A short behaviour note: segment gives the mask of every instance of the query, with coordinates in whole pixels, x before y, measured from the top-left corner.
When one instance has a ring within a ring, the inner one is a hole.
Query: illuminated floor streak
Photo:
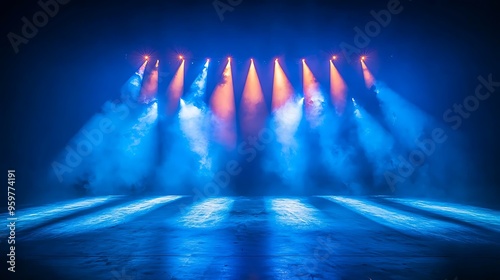
[[[268,200],[268,208],[276,213],[276,220],[278,224],[285,226],[289,226],[295,228],[302,228],[300,229],[317,227],[322,225],[322,223],[318,218],[318,211],[314,208],[303,203],[299,199],[279,198],[276,198]]]
[[[411,199],[389,198],[385,198],[385,199],[409,206],[443,215],[449,217],[454,218],[476,225],[485,227],[496,231],[500,231],[500,212],[498,211],[477,207],[440,202],[431,202]]]
[[[365,199],[358,199],[334,196],[324,196],[324,198],[332,201],[359,213],[376,222],[390,227],[402,232],[418,236],[426,235],[448,240],[462,242],[481,243],[486,242],[479,236],[472,231],[462,226],[442,221],[428,219],[415,214],[404,212],[388,206],[383,206]]]
[[[184,226],[190,228],[206,228],[215,227],[219,224],[225,219],[226,219],[234,201],[234,199],[228,198],[212,198],[200,203],[195,205],[182,217],[181,217],[179,222]]]
[[[86,216],[61,222],[47,227],[27,237],[32,238],[43,236],[58,237],[62,235],[72,235],[90,231],[95,231],[103,228],[115,226],[129,221],[132,219],[145,214],[163,205],[181,198],[181,196],[166,196],[162,197],[159,197],[143,199],[135,202],[110,208],[91,215]]]
[[[115,200],[122,196],[107,196],[105,197],[87,198],[68,201],[58,203],[45,206],[34,207],[32,208],[22,209],[16,212],[17,219],[16,226],[16,230],[24,230],[32,228],[51,220],[59,218],[81,211],[96,207]],[[9,215],[3,214],[0,219],[6,219]]]

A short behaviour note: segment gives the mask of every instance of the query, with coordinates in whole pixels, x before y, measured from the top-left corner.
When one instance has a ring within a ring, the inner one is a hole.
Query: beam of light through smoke
[[[208,108],[203,99],[206,89],[207,76],[208,60],[202,71],[193,83],[190,89],[185,101],[181,99],[181,104],[179,113],[180,127],[183,134],[189,142],[190,149],[199,156],[200,169],[205,169],[209,170],[211,167],[211,162],[208,155],[209,153],[209,119]]]
[[[158,61],[155,67],[155,68],[151,70],[150,74],[148,76],[143,82],[139,99],[139,102],[142,103],[148,104],[154,100],[158,91]]]
[[[267,116],[267,110],[263,92],[256,69],[254,62],[251,60],[250,66],[244,88],[240,106],[240,115],[241,127],[244,137],[256,136],[259,132],[264,127]]]
[[[415,141],[420,138],[427,128],[429,128],[434,122],[431,117],[415,106],[401,97],[381,82],[376,82],[377,93],[377,97],[380,101],[382,109],[385,119],[388,124],[391,131],[405,147],[412,148],[415,146]]]
[[[273,83],[272,104],[272,111],[273,113],[286,104],[292,98],[294,94],[294,90],[290,82],[283,69],[276,58],[275,62]]]
[[[366,88],[370,89],[371,87],[375,85],[375,81],[374,77],[368,68],[364,60],[361,60],[361,64],[363,73],[363,76],[365,83]]]
[[[332,60],[330,60],[330,92],[337,114],[341,115],[344,112],[346,103],[346,94],[347,88],[346,84],[344,80],[337,69]]]
[[[322,124],[324,119],[325,102],[323,94],[321,91],[319,83],[312,72],[309,67],[303,59],[302,66],[303,64],[303,89],[305,100],[304,99],[305,105],[306,119],[308,120],[312,128],[316,128]]]
[[[121,95],[121,99],[124,100],[129,100],[135,102],[139,100],[145,69],[148,63],[147,59],[133,76],[129,78],[129,80],[122,86]]]
[[[360,106],[356,102],[353,97],[352,101],[355,109],[354,111],[355,119],[357,123],[357,133],[360,144],[369,160],[375,165],[373,170],[375,177],[379,180],[383,180],[385,171],[391,169],[395,159],[393,152],[394,140],[390,134],[365,110]]]
[[[167,98],[168,102],[167,109],[167,115],[171,115],[175,114],[179,106],[181,97],[182,97],[184,89],[185,73],[185,60],[182,61],[167,89]]]
[[[236,130],[235,107],[233,80],[231,68],[231,61],[229,60],[223,72],[222,80],[216,87],[212,95],[210,104],[211,110],[214,114],[213,123],[214,136],[215,140],[230,149],[235,147],[236,143]]]

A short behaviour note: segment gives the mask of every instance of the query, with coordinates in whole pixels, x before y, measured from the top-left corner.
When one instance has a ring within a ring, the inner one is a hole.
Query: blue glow
[[[303,203],[298,199],[284,198],[275,198],[268,201],[269,206],[276,214],[276,220],[279,225],[286,226],[291,226],[295,228],[301,229],[316,228],[322,226],[322,223],[318,217],[318,210],[311,206]]]
[[[115,200],[123,196],[107,196],[105,197],[101,197],[80,199],[69,201],[61,202],[44,206],[29,208],[25,209],[21,209],[16,213],[18,218],[16,225],[17,230],[24,230],[35,227],[48,221],[59,218],[81,211],[107,203]],[[3,214],[0,218],[4,219],[8,218],[8,214]]]
[[[190,149],[193,152],[197,155],[200,169],[209,170],[211,169],[212,163],[208,155],[209,153],[209,131],[210,127],[209,118],[209,111],[203,98],[206,92],[207,73],[208,61],[202,71],[193,83],[185,100],[181,99],[179,115],[180,128],[185,138],[188,140]]]
[[[444,216],[450,217],[465,221],[471,224],[482,226],[496,231],[500,231],[500,213],[499,211],[471,206],[461,205],[456,204],[432,201],[432,202],[411,199],[389,198],[385,198],[385,199],[416,208],[429,211],[440,214]]]
[[[212,198],[204,201],[191,207],[191,209],[184,215],[180,219],[180,223],[184,226],[190,228],[211,228],[216,227],[222,223],[228,216],[234,202],[234,199],[230,198]]]
[[[355,109],[354,113],[357,124],[358,136],[360,144],[367,156],[374,166],[373,172],[375,176],[375,178],[382,179],[385,171],[391,168],[389,159],[396,157],[392,155],[393,151],[394,141],[393,137],[365,110],[361,106],[357,105],[353,98],[353,102]]]
[[[392,131],[406,147],[413,148],[415,140],[420,138],[426,126],[433,122],[432,118],[414,105],[407,101],[382,83],[377,82],[376,86],[378,91],[376,95],[381,102],[381,106],[387,123],[389,124]]]
[[[335,196],[321,196],[324,198],[339,204],[360,214],[373,221],[405,233],[418,236],[426,235],[446,240],[462,242],[481,243],[486,242],[474,232],[462,226],[446,222],[426,218],[421,216],[396,209],[391,207],[385,206],[363,199],[357,199]]]
[[[110,227],[127,222],[137,217],[145,214],[166,204],[175,201],[183,196],[164,196],[162,197],[148,198],[124,205],[117,206],[109,209],[103,210],[93,214],[61,222],[57,224],[46,227],[34,233],[29,238],[35,238],[40,235],[44,236],[57,237],[63,235],[73,235]]]
[[[151,130],[156,123],[158,116],[158,107],[157,102],[153,102],[148,108],[145,113],[140,116],[137,122],[132,128],[132,132],[130,138],[132,141],[126,150],[135,155],[137,152],[137,147],[141,142],[144,137],[148,135]]]

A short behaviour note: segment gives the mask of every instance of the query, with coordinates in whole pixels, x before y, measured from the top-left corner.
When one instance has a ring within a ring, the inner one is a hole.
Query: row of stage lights
[[[368,58],[365,56],[361,56],[360,59],[360,61],[364,61]],[[179,54],[178,58],[183,61],[185,60],[184,56],[180,55]],[[151,57],[147,55],[143,57],[145,58],[144,59],[148,61],[150,58]],[[334,55],[333,57],[332,55],[332,60],[337,60],[338,58],[338,56]],[[228,61],[230,62],[231,61],[231,57],[228,57]],[[278,62],[280,60],[276,58],[275,61],[276,62]],[[304,62],[307,60],[303,59],[302,58],[302,62]],[[207,62],[210,62],[210,59],[207,59]],[[253,59],[250,60],[253,62]]]

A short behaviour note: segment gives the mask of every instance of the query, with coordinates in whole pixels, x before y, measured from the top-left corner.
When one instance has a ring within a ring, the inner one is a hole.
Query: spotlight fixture
[[[305,63],[305,59],[302,59],[302,62]]]
[[[145,56],[144,57],[145,60],[149,60],[150,57],[147,55]]]
[[[184,56],[183,55],[179,55],[179,59],[182,60],[184,60]]]
[[[333,60],[337,60],[337,56],[335,54],[332,58]]]
[[[279,61],[277,57],[275,60],[275,63],[278,63]]]
[[[361,56],[361,61],[362,61],[366,60],[366,56]]]

